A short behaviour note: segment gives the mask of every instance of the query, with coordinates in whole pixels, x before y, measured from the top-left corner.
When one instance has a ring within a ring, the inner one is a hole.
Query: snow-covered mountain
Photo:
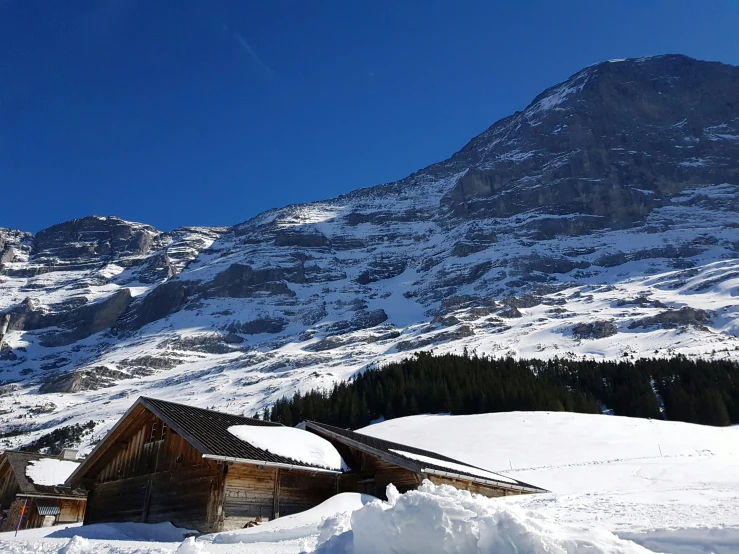
[[[0,447],[21,445],[59,428],[92,420],[98,424],[81,438],[85,444],[95,439],[141,394],[249,414],[287,393],[329,385],[371,365],[409,355],[413,350],[460,351],[532,357],[572,356],[617,357],[688,355],[739,357],[739,68],[678,55],[608,62],[588,67],[538,96],[526,109],[499,121],[450,158],[396,182],[359,190],[330,200],[271,210],[232,228],[182,228],[169,233],[111,217],[90,217],[59,224],[35,234],[0,229],[0,310],[11,315],[0,362]]]

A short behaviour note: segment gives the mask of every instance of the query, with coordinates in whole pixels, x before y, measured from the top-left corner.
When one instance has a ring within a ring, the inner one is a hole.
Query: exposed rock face
[[[286,327],[288,323],[285,319],[279,319],[262,318],[240,323],[233,323],[228,326],[228,331],[232,333],[251,335],[264,333],[271,334],[281,333]]]
[[[688,307],[684,307],[678,310],[668,310],[651,317],[647,317],[633,322],[629,327],[631,329],[658,325],[665,329],[672,329],[681,326],[703,326],[711,321],[711,315],[705,310]]]
[[[39,389],[39,393],[43,394],[50,393],[74,393],[91,390],[97,390],[101,388],[110,387],[114,385],[116,381],[131,378],[129,374],[102,366],[98,366],[90,369],[81,370],[59,375],[55,374],[50,375],[44,382]]]
[[[63,331],[53,331],[44,335],[41,344],[47,347],[68,345],[102,331],[112,328],[131,302],[132,298],[129,289],[121,289],[105,300],[92,304],[84,305],[63,311],[50,312],[38,306],[32,299],[28,298],[18,306],[9,312],[11,316],[9,329],[14,330],[36,330],[48,328],[59,328]]]
[[[150,226],[132,224],[115,217],[99,217],[91,216],[62,223],[40,231],[34,238],[34,252],[36,257],[43,259],[56,259],[60,264],[90,261],[98,261],[102,258],[113,259],[129,256],[142,256],[148,253],[161,234]]]
[[[387,257],[385,258],[378,258],[374,259],[368,264],[368,268],[364,271],[356,278],[358,284],[365,285],[386,279],[390,279],[403,273],[407,266],[407,261],[401,258]]]
[[[0,428],[15,425],[3,411],[53,427],[66,418],[84,418],[93,409],[113,420],[141,393],[252,413],[287,392],[326,387],[391,358],[418,350],[467,351],[498,356],[655,356],[676,352],[739,357],[739,260],[739,68],[674,55],[593,65],[540,94],[527,108],[495,123],[452,157],[395,182],[356,191],[325,201],[274,209],[230,228],[180,228],[166,234],[146,225],[94,216],[53,226],[35,235],[0,228],[0,313],[13,315],[0,355]],[[42,381],[41,395],[78,391],[51,414],[23,411],[53,399],[14,403],[25,394],[36,394]]]
[[[287,295],[294,296],[295,294],[284,281],[285,273],[281,267],[255,270],[250,265],[232,264],[229,268],[215,276],[212,282],[205,285],[204,296],[209,297],[249,298],[261,293],[273,295]]]
[[[122,315],[119,325],[124,329],[135,330],[178,311],[185,304],[192,289],[188,283],[180,281],[169,281],[155,288],[142,300],[133,304],[128,312]]]
[[[599,339],[609,337],[615,335],[618,331],[617,327],[610,321],[596,321],[591,323],[585,323],[577,325],[572,328],[572,333],[574,337],[582,339]]]
[[[498,122],[452,157],[452,161],[464,161],[473,167],[463,175],[443,201],[456,216],[476,218],[507,217],[535,208],[552,215],[577,214],[594,228],[630,226],[644,221],[650,211],[684,188],[703,183],[737,182],[739,168],[732,160],[736,146],[724,138],[735,136],[739,128],[735,98],[739,97],[739,81],[736,68],[717,63],[711,64],[680,56],[665,56],[638,61],[599,64],[583,70],[566,82],[541,93],[526,110]]]
[[[318,232],[309,232],[287,231],[283,230],[277,232],[274,242],[275,246],[290,246],[310,248],[318,248],[327,246],[329,242],[326,236]]]

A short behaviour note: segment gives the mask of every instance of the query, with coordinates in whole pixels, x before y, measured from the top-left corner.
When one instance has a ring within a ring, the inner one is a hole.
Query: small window
[[[150,428],[149,435],[146,441],[148,443],[162,441],[166,436],[168,431],[168,427],[164,423],[159,420],[157,420],[152,423]]]

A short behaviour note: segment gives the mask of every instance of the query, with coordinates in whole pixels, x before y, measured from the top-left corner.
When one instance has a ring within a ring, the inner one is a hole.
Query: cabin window
[[[168,431],[168,427],[162,422],[156,420],[151,424],[149,436],[147,442],[151,443],[160,441],[164,440]]]

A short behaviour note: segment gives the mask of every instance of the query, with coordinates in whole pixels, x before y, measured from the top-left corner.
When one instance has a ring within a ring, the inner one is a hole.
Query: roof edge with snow
[[[369,436],[353,431],[311,421],[307,421],[301,424],[308,430],[326,438],[357,449],[380,457],[390,463],[418,473],[463,480],[508,490],[531,493],[539,493],[550,492],[545,489],[503,476],[476,466],[447,457],[437,453]],[[417,460],[412,458],[413,454],[435,460],[431,463]],[[405,456],[395,451],[407,452],[410,456]],[[481,477],[481,472],[490,476]],[[469,468],[468,472],[463,468]]]

